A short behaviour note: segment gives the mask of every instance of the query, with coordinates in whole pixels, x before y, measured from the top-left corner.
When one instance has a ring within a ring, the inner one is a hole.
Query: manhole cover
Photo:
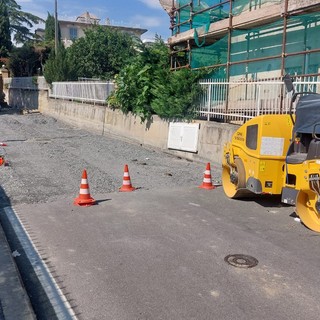
[[[250,268],[254,267],[258,264],[258,260],[255,258],[251,256],[240,254],[233,254],[225,257],[224,260],[229,264],[235,267],[244,268]]]

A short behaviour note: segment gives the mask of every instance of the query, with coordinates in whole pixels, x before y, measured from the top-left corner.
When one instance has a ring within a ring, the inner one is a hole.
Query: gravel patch
[[[78,196],[82,172],[87,169],[91,195],[116,192],[122,184],[124,165],[128,164],[132,185],[139,189],[136,191],[156,189],[199,186],[202,182],[206,163],[188,161],[155,149],[145,147],[110,136],[103,136],[71,126],[52,118],[39,114],[29,114],[25,115],[13,114],[0,114],[0,142],[6,142],[8,146],[4,148],[9,166],[0,166],[0,186],[10,200],[11,204],[46,202],[63,197],[73,198]],[[221,169],[218,164],[211,163],[211,169],[213,182],[220,182]]]

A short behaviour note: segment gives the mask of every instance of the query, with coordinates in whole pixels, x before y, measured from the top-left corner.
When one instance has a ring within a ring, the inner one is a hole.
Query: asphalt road
[[[55,273],[80,319],[112,319],[116,320],[149,319],[197,319],[318,319],[320,310],[319,297],[319,271],[320,259],[318,254],[320,237],[292,219],[292,207],[279,207],[277,199],[260,203],[252,200],[236,201],[226,199],[221,188],[210,191],[194,187],[152,191],[137,191],[130,193],[120,193],[104,194],[98,197],[99,205],[87,208],[74,207],[70,198],[44,204],[14,206],[15,210],[34,239],[45,261]],[[223,259],[230,254],[243,254],[252,256],[260,262],[254,268],[240,268],[227,264]]]
[[[209,191],[196,187],[201,183],[204,163],[192,163],[110,138],[106,139],[68,127],[42,116],[5,116],[0,118],[2,138],[8,140],[7,155],[10,165],[1,169],[1,186],[6,208],[12,207],[39,254],[79,319],[136,320],[154,320],[287,319],[318,319],[320,312],[319,244],[320,236],[306,228],[294,219],[294,207],[280,206],[278,198],[235,200],[226,198],[221,187]],[[86,208],[74,206],[73,199],[78,195],[83,164],[93,174],[89,179],[91,194],[98,201],[98,205]],[[132,183],[141,188],[129,193],[119,193],[116,188],[121,185],[123,162],[129,156]],[[228,264],[224,258],[232,253],[253,256],[259,263],[253,268],[241,268]],[[18,263],[24,254],[15,258]]]

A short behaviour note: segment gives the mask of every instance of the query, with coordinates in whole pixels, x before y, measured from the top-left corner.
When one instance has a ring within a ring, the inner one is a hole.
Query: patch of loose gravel
[[[87,170],[91,195],[116,192],[122,184],[124,165],[128,163],[132,185],[142,190],[197,186],[202,183],[205,163],[188,161],[155,149],[147,148],[135,143],[131,143],[111,136],[103,136],[71,126],[41,114],[29,114],[25,115],[0,113],[0,142],[6,142],[8,146],[4,147],[9,166],[0,166],[0,188],[2,188],[12,204],[19,203],[26,203],[45,202],[56,199],[62,196],[73,198],[78,196],[83,168]],[[211,163],[212,178],[214,182],[220,180],[221,169],[219,165]]]

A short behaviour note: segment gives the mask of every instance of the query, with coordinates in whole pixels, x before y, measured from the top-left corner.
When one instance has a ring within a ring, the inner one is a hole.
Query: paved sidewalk
[[[29,298],[24,288],[22,283],[10,249],[2,228],[0,224],[0,320],[32,320],[36,319],[30,304]]]

